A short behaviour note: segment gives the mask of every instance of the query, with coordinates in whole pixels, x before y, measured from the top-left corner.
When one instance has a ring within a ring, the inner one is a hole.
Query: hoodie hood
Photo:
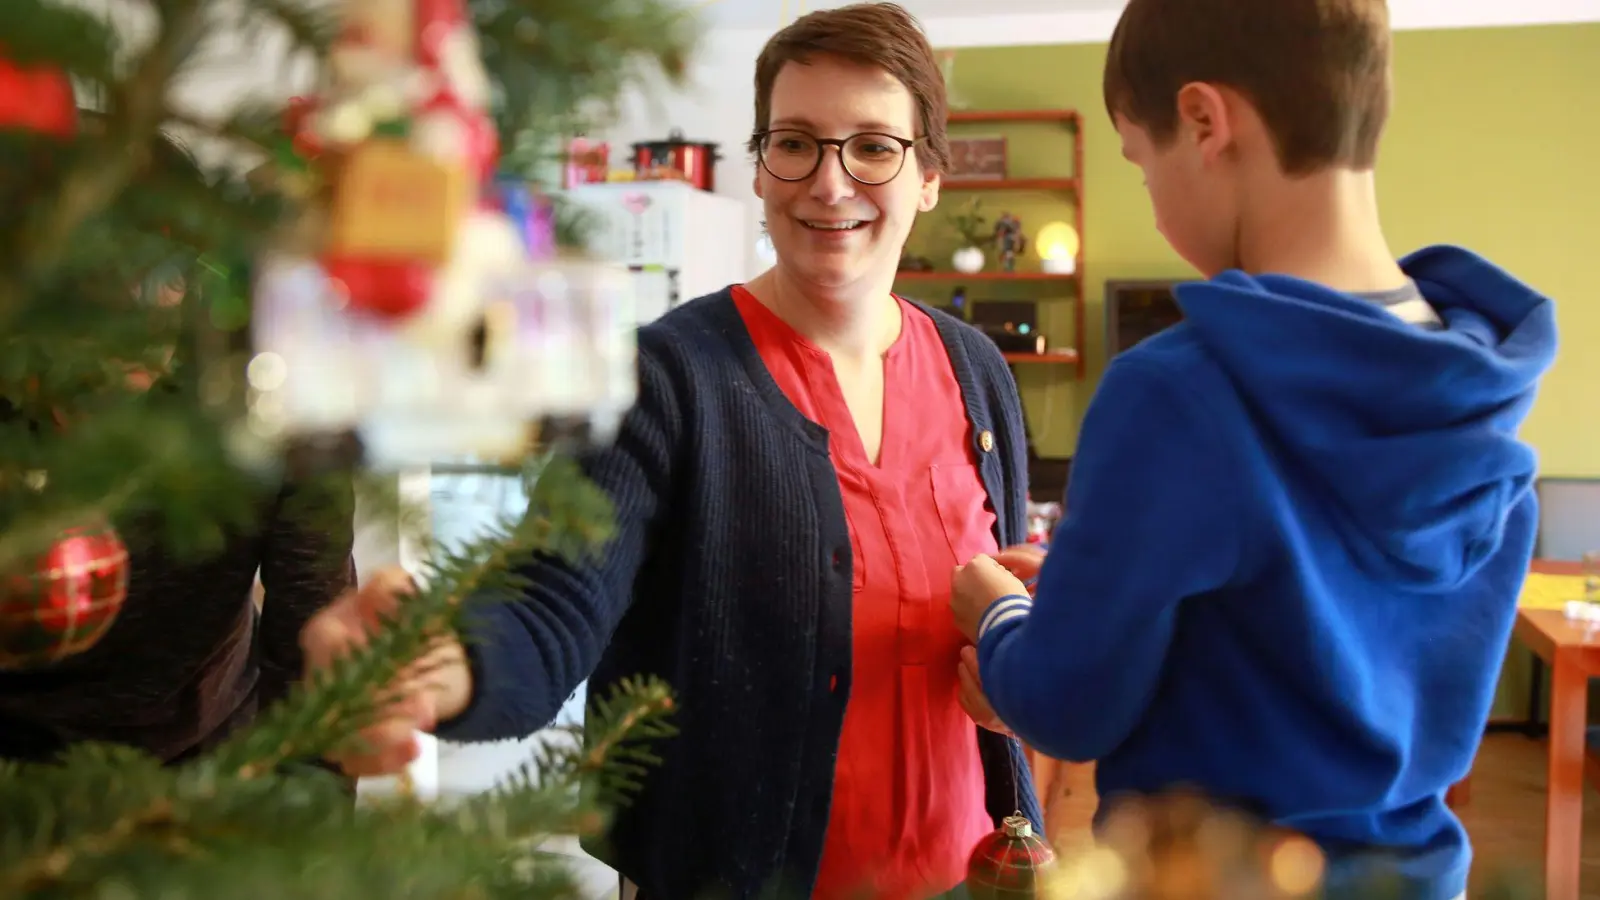
[[[1260,429],[1299,476],[1319,482],[1359,561],[1372,575],[1424,590],[1450,590],[1472,576],[1500,546],[1508,513],[1534,486],[1536,454],[1516,436],[1557,349],[1553,302],[1489,262],[1458,247],[1432,247],[1406,257],[1400,265],[1444,321],[1444,329],[1430,331],[1401,321],[1376,303],[1292,277],[1226,272],[1209,281],[1180,285],[1175,294],[1192,330],[1234,383]]]

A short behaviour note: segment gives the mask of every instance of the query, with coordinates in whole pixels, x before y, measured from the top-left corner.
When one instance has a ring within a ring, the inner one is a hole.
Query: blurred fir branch
[[[538,849],[552,836],[591,833],[602,820],[598,809],[569,790],[581,772],[576,765],[550,773],[547,779],[512,778],[487,794],[426,803],[401,796],[354,805],[334,778],[317,770],[229,771],[214,757],[169,769],[126,749],[85,744],[58,766],[0,765],[0,806],[7,810],[0,847],[0,896],[19,898],[161,897],[165,900],[211,900],[225,883],[229,900],[345,900],[350,897],[417,898],[531,898],[576,895],[576,886],[561,859]],[[604,725],[614,737],[607,749],[620,754],[671,733],[664,722],[672,701],[659,683],[627,683],[595,708],[599,720],[607,708],[626,711]]]
[[[19,571],[63,529],[101,518],[113,521],[129,545],[155,544],[176,560],[215,552],[231,537],[253,529],[261,503],[289,485],[281,475],[242,468],[206,369],[219,358],[247,350],[251,263],[297,213],[297,195],[272,178],[251,178],[215,160],[282,160],[282,102],[245,99],[231,111],[209,118],[176,104],[173,86],[242,47],[278,44],[282,70],[324,53],[337,27],[338,3],[325,0],[126,0],[117,7],[141,14],[149,33],[127,32],[70,0],[8,0],[0,5],[0,39],[8,61],[61,67],[94,106],[68,138],[0,129],[0,573]],[[383,522],[430,554],[421,589],[377,636],[206,755],[171,769],[124,749],[81,745],[57,765],[0,767],[0,896],[24,898],[210,898],[222,884],[233,898],[533,898],[573,894],[566,872],[538,850],[545,837],[594,828],[654,760],[647,745],[670,735],[671,695],[658,681],[639,681],[595,702],[584,742],[557,741],[501,790],[436,805],[396,799],[355,807],[331,777],[303,763],[358,739],[402,663],[522,585],[511,563],[530,554],[591,555],[610,537],[610,505],[569,458],[545,455],[529,460],[519,473],[530,500],[528,512],[461,548],[432,546],[423,513],[402,502],[392,473],[343,472],[295,483],[287,515],[348,517],[350,481],[370,521]],[[594,123],[624,89],[681,78],[696,29],[675,0],[468,0],[479,26],[509,173],[527,177],[573,129]],[[183,141],[213,151],[197,161]]]
[[[552,155],[560,155],[559,139],[597,127],[616,111],[615,103],[631,89],[648,90],[681,84],[701,37],[698,19],[685,5],[657,0],[469,0],[485,63],[500,95],[496,111],[506,170],[532,179],[549,168]]]

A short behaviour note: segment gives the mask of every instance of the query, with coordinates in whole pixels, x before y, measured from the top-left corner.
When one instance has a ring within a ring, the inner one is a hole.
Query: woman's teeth
[[[866,224],[863,220],[856,220],[833,222],[824,222],[803,220],[803,224],[807,227],[816,230],[835,231],[854,230]]]

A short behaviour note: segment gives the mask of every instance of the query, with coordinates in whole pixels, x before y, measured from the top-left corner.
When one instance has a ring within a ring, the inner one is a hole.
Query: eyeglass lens
[[[854,135],[846,140],[841,151],[841,158],[846,172],[853,178],[865,184],[873,185],[886,183],[898,175],[904,162],[905,148],[891,136],[867,133]],[[761,145],[761,161],[772,175],[781,180],[797,181],[809,177],[819,166],[823,149],[817,138],[804,132],[791,130],[777,130],[769,133]]]

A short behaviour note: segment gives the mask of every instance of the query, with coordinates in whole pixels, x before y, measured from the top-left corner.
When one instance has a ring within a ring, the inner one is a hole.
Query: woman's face
[[[921,170],[915,150],[894,142],[861,138],[853,145],[852,162],[858,174],[870,176],[869,167],[886,153],[903,153],[905,163],[886,184],[865,185],[846,172],[837,147],[823,146],[821,163],[812,174],[800,181],[783,181],[757,161],[754,189],[764,205],[766,223],[781,271],[801,285],[823,293],[844,292],[854,286],[875,287],[892,278],[917,213],[932,209],[938,201],[939,175]],[[914,98],[901,82],[884,70],[822,55],[804,64],[791,62],[781,68],[772,86],[770,131],[789,131],[794,138],[777,147],[769,140],[768,154],[787,152],[798,155],[810,152],[805,138],[842,139],[871,134],[914,140],[919,136]]]

